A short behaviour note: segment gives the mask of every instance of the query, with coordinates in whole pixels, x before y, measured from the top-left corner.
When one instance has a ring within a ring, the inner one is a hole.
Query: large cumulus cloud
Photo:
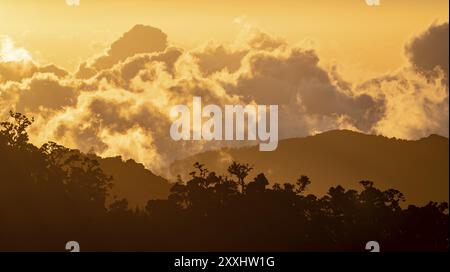
[[[30,129],[31,139],[38,145],[50,140],[84,151],[93,150],[101,156],[121,155],[125,158],[132,158],[143,163],[152,170],[159,173],[172,161],[197,152],[219,147],[245,145],[251,142],[189,141],[174,142],[169,135],[169,128],[172,121],[169,116],[170,108],[177,104],[191,105],[193,96],[201,96],[204,104],[279,104],[279,125],[281,138],[305,136],[322,131],[343,128],[409,139],[426,136],[432,132],[448,136],[448,86],[444,79],[448,76],[448,63],[433,55],[446,54],[432,47],[446,46],[439,43],[442,35],[448,37],[448,24],[433,26],[407,44],[407,54],[410,58],[410,64],[395,72],[361,82],[345,82],[334,67],[328,68],[320,66],[320,56],[313,50],[290,45],[285,41],[259,31],[252,32],[242,42],[231,44],[221,44],[209,43],[192,50],[177,48],[168,44],[166,34],[155,28],[144,26],[136,26],[115,42],[105,54],[81,65],[79,69],[73,76],[54,66],[41,67],[32,63],[0,63],[0,115],[5,116],[8,110],[17,110],[35,117],[35,123]]]
[[[230,92],[240,95],[248,101],[255,100],[259,104],[276,104],[281,106],[281,117],[280,124],[282,137],[292,137],[309,134],[313,130],[325,130],[339,127],[339,123],[342,118],[352,121],[356,127],[362,130],[368,130],[378,118],[382,106],[378,101],[365,94],[354,95],[350,89],[340,87],[325,69],[319,66],[319,58],[314,51],[294,47],[290,48],[277,49],[273,51],[255,51],[247,55],[243,62],[243,69],[237,74],[233,85],[227,86]]]

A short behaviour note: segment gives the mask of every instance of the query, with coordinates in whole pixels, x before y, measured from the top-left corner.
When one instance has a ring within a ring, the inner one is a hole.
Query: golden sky
[[[449,2],[445,0],[382,0],[379,6],[368,6],[364,0],[317,0],[313,1],[299,0],[265,0],[253,1],[231,0],[224,1],[204,0],[179,1],[173,0],[82,0],[76,5],[77,0],[2,0],[0,4],[0,17],[3,22],[0,26],[0,35],[10,36],[18,46],[26,48],[35,60],[42,64],[53,63],[71,71],[75,70],[79,63],[86,59],[102,52],[111,43],[136,24],[150,25],[159,28],[167,34],[172,44],[184,47],[194,47],[210,40],[223,42],[233,40],[247,24],[286,39],[291,43],[304,42],[312,43],[319,53],[322,62],[339,61],[345,76],[356,78],[395,70],[405,63],[404,45],[411,37],[427,28],[431,23],[448,21]],[[69,6],[66,1],[76,3]]]

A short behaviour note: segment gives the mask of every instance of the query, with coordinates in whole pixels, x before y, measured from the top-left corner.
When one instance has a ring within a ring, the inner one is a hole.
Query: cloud
[[[137,54],[159,52],[163,51],[168,47],[167,35],[157,28],[141,25],[137,25],[127,32],[120,38],[112,44],[105,54],[98,57],[90,62],[82,63],[77,73],[77,77],[82,78],[88,78],[94,75],[101,70],[110,68],[115,64]]]
[[[26,49],[22,48],[17,48],[9,37],[0,37],[0,62],[12,62],[27,61],[31,61],[32,59],[30,54]]]
[[[198,59],[198,64],[201,71],[207,75],[209,75],[226,69],[227,72],[234,73],[241,67],[242,61],[250,52],[257,51],[273,51],[280,48],[286,48],[287,43],[281,39],[273,37],[254,28],[250,28],[243,31],[241,35],[245,35],[242,41],[238,41],[234,44],[216,44],[212,42],[191,51],[192,55]]]
[[[411,66],[404,67],[394,73],[383,75],[360,84],[355,89],[356,93],[365,93],[383,102],[384,110],[381,118],[371,127],[370,132],[398,138],[415,139],[427,136],[434,133],[449,137],[449,88],[448,83],[449,33],[448,22],[438,25],[432,25],[425,31],[406,44],[405,49]]]
[[[435,69],[438,67],[444,71],[448,79],[449,67],[449,23],[442,23],[444,24],[430,26],[426,31],[415,38],[406,46],[406,53],[413,66],[419,71],[427,74],[434,73]]]
[[[38,69],[34,63],[30,62],[0,62],[0,83],[3,83],[9,81],[20,81],[23,79],[31,77],[34,73],[36,73]]]
[[[384,111],[381,117],[373,126],[369,132],[380,134],[390,137],[394,137],[406,139],[416,139],[425,137],[431,134],[440,134],[448,137],[449,133],[449,115],[448,86],[445,82],[443,72],[437,74],[434,79],[430,79],[426,75],[419,73],[414,69],[408,68],[404,68],[394,74],[382,76],[368,81],[358,86],[357,88],[359,92],[366,93],[383,101],[384,107]]]
[[[73,105],[76,98],[77,92],[76,86],[72,86],[70,82],[68,83],[51,74],[37,74],[27,80],[22,84],[19,85],[18,93],[20,93],[15,110],[21,112],[30,112],[37,113],[41,108],[49,110],[56,110],[64,108],[62,107]]]
[[[275,104],[280,105],[280,137],[292,137],[308,135],[312,130],[319,131],[337,128],[342,120],[352,121],[354,127],[363,130],[369,129],[379,117],[383,108],[380,102],[365,94],[353,94],[350,89],[341,88],[345,84],[337,84],[328,71],[319,66],[319,58],[313,50],[306,50],[296,47],[277,47],[274,51],[255,50],[248,54],[243,61],[241,69],[235,74],[235,78],[231,80],[226,88],[231,93],[242,96],[246,101],[255,101],[259,104]]]
[[[445,62],[433,55],[445,54],[436,50],[423,50],[422,44],[437,44],[435,34],[422,34],[408,44],[407,49],[412,64],[397,71],[361,82],[346,82],[335,67],[321,67],[320,57],[314,50],[290,45],[284,40],[259,31],[252,30],[247,32],[247,36],[231,44],[219,44],[212,42],[191,50],[187,50],[168,46],[167,35],[158,29],[145,26],[136,26],[116,41],[104,55],[82,64],[76,74],[72,75],[54,65],[42,66],[31,63],[14,62],[0,63],[0,115],[6,116],[8,109],[17,110],[34,117],[36,121],[30,129],[31,140],[38,145],[50,140],[88,152],[92,147],[99,156],[110,156],[121,155],[126,159],[133,158],[159,174],[173,161],[199,152],[226,146],[237,147],[255,143],[244,141],[185,141],[175,142],[170,138],[169,131],[172,120],[169,114],[171,106],[178,104],[191,105],[193,96],[201,96],[203,104],[279,104],[280,138],[304,136],[332,129],[343,128],[395,137],[410,139],[426,136],[432,132],[448,136],[448,86],[445,82]],[[432,26],[426,33],[434,33],[439,26]],[[433,77],[422,71],[433,71]],[[435,70],[436,65],[444,68]]]
[[[42,73],[47,73],[52,74],[60,78],[61,78],[65,77],[69,75],[69,73],[63,69],[58,67],[57,66],[52,64],[49,64],[38,68],[37,72]]]
[[[206,75],[210,75],[214,73],[219,72],[225,69],[231,73],[235,72],[240,68],[243,57],[248,54],[248,50],[242,49],[238,49],[236,50],[225,45],[219,44],[212,44],[210,43],[203,47],[196,50],[192,52],[193,56],[197,58],[199,67],[202,72]]]
[[[66,4],[69,6],[79,6],[80,4],[80,0],[65,0]]]
[[[371,6],[379,6],[380,4],[380,0],[365,0],[366,5]]]

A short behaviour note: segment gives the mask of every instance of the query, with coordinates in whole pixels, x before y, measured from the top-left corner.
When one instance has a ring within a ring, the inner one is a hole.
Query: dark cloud
[[[278,48],[287,46],[287,42],[281,38],[277,38],[260,31],[255,32],[257,33],[253,33],[248,42],[249,46],[253,49],[259,50],[263,50],[272,51]]]
[[[411,62],[420,72],[431,73],[438,66],[443,70],[448,78],[449,68],[449,26],[448,22],[443,24],[430,26],[426,31],[411,41],[406,47],[406,52]]]
[[[20,97],[17,103],[16,110],[20,112],[37,112],[40,107],[53,110],[61,109],[65,106],[73,106],[76,99],[77,92],[76,87],[72,86],[61,81],[55,76],[50,74],[41,74],[32,77],[19,91],[20,93]]]
[[[127,32],[120,38],[112,44],[106,54],[97,58],[91,63],[82,63],[76,75],[80,78],[89,78],[96,74],[96,72],[112,67],[113,65],[137,54],[159,52],[163,51],[168,47],[167,35],[157,28],[141,25],[137,25]]]
[[[230,72],[236,72],[240,68],[243,57],[248,54],[248,50],[234,50],[230,49],[223,45],[216,46],[208,46],[199,51],[192,53],[199,60],[199,64],[201,71],[208,75],[217,72],[221,71],[225,69]]]

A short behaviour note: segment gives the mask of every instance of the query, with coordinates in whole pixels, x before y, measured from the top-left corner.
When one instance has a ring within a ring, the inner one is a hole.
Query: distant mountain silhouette
[[[132,160],[123,161],[121,157],[117,157],[101,158],[96,156],[101,168],[105,174],[112,177],[113,188],[110,188],[108,202],[112,202],[115,198],[119,199],[126,198],[130,207],[145,207],[149,199],[165,199],[169,194],[170,189],[172,185],[165,179],[152,173],[151,171],[146,169],[143,165]]]
[[[171,164],[171,174],[188,173],[192,165],[196,162],[204,163],[219,173],[226,173],[226,167],[232,161],[246,162],[255,167],[253,173],[264,172],[269,180],[279,183],[290,182],[294,183],[299,174],[310,176],[312,182],[309,188],[309,193],[324,195],[331,186],[341,185],[347,188],[358,188],[358,181],[365,179],[372,180],[382,189],[391,188],[396,188],[405,194],[408,203],[425,204],[431,199],[438,201],[448,201],[449,195],[449,149],[448,139],[442,136],[434,135],[415,141],[403,140],[381,136],[369,135],[346,130],[335,130],[303,138],[288,139],[280,141],[277,150],[270,152],[260,152],[257,147],[249,147],[237,149],[225,149],[198,154]]]

